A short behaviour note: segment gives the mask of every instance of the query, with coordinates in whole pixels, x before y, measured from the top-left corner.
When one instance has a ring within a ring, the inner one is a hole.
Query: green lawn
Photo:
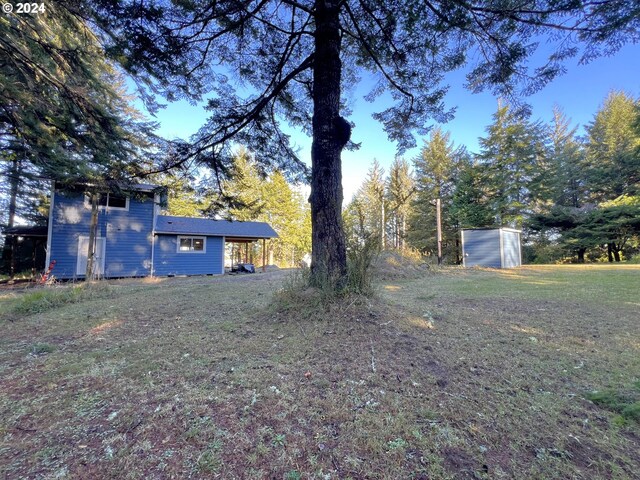
[[[274,306],[273,295],[286,277],[281,271],[240,277],[120,281],[91,288],[67,286],[35,291],[0,290],[0,476],[4,478],[217,478],[229,479],[386,478],[552,479],[636,478],[640,467],[640,423],[633,407],[640,399],[640,266],[534,266],[508,271],[447,269],[418,278],[379,283],[377,298],[339,301],[323,312],[310,312],[305,303],[295,310]]]

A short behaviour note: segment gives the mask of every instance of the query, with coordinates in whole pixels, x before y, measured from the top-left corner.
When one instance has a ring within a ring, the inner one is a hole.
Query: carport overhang
[[[275,237],[259,237],[237,236],[225,236],[224,239],[225,244],[228,243],[237,244],[241,244],[245,245],[245,258],[247,257],[247,253],[248,245],[252,243],[262,241],[262,269],[263,273],[266,272],[266,240],[269,240]]]

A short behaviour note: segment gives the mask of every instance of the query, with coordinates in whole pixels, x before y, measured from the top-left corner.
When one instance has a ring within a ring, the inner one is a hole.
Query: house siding
[[[147,196],[140,197],[136,196],[130,199],[128,210],[100,209],[98,216],[97,236],[106,239],[105,256],[105,277],[115,277],[146,276],[150,274],[151,264],[151,247],[154,205],[153,199]],[[84,204],[84,195],[81,193],[56,190],[53,205],[49,257],[57,262],[52,274],[58,278],[83,278],[84,274],[75,274],[78,256],[78,237],[90,235],[91,208]]]
[[[178,235],[166,235],[158,234],[155,239],[154,256],[154,275],[160,276],[183,275],[223,274],[224,250],[224,241],[223,237],[205,236],[205,253],[198,253],[194,252],[186,253],[177,251],[177,241]]]
[[[502,264],[500,248],[500,230],[464,230],[464,263],[466,267],[480,266],[496,268],[500,268]]]

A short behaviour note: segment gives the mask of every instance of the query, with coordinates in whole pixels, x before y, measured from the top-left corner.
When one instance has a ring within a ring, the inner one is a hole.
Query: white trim
[[[222,253],[221,269],[221,273],[223,276],[225,272],[226,248],[226,237],[222,235],[222,249],[221,253]]]
[[[176,253],[185,254],[202,254],[206,253],[207,246],[206,237],[204,236],[178,235],[176,245]],[[203,239],[203,250],[190,250],[186,251],[184,250],[180,250],[180,241],[183,239],[193,239],[191,240],[199,239]]]
[[[505,268],[504,244],[503,232],[503,228],[499,228],[501,229],[498,229],[500,246],[500,255],[501,261],[500,268]]]
[[[155,273],[155,248],[156,230],[155,230],[159,208],[160,197],[158,193],[154,193],[154,201],[152,221],[152,227],[151,236],[152,234],[151,242],[152,240],[151,249],[151,259],[150,276],[153,277]]]
[[[462,257],[462,262],[463,268],[466,268],[466,259],[465,252],[464,233],[465,229],[461,229],[460,232],[461,239]]]
[[[154,255],[155,257],[155,240],[156,236],[152,229],[151,236],[152,234],[151,242],[152,240],[151,249],[151,259],[150,272],[150,276],[153,277],[155,272]]]
[[[52,236],[53,220],[53,216],[55,196],[55,181],[51,181],[51,198],[50,203],[48,223],[47,242],[46,250],[45,269],[49,270],[48,269],[50,264],[51,258],[51,248]]]
[[[108,206],[109,199],[110,197],[110,193],[107,193],[107,201],[105,206],[101,205],[97,205],[99,210],[106,210],[107,212],[112,211],[129,211],[130,203],[130,195],[125,195],[126,204],[125,207],[118,207]],[[85,208],[92,208],[89,200],[89,196],[85,194],[84,197],[84,204]]]

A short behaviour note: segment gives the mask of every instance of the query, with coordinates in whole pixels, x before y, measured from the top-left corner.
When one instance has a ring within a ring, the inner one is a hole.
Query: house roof
[[[155,233],[168,234],[186,234],[199,235],[220,236],[240,238],[253,238],[257,239],[278,237],[278,235],[269,224],[262,222],[247,222],[239,221],[217,220],[201,218],[183,217],[159,215],[156,220]]]

